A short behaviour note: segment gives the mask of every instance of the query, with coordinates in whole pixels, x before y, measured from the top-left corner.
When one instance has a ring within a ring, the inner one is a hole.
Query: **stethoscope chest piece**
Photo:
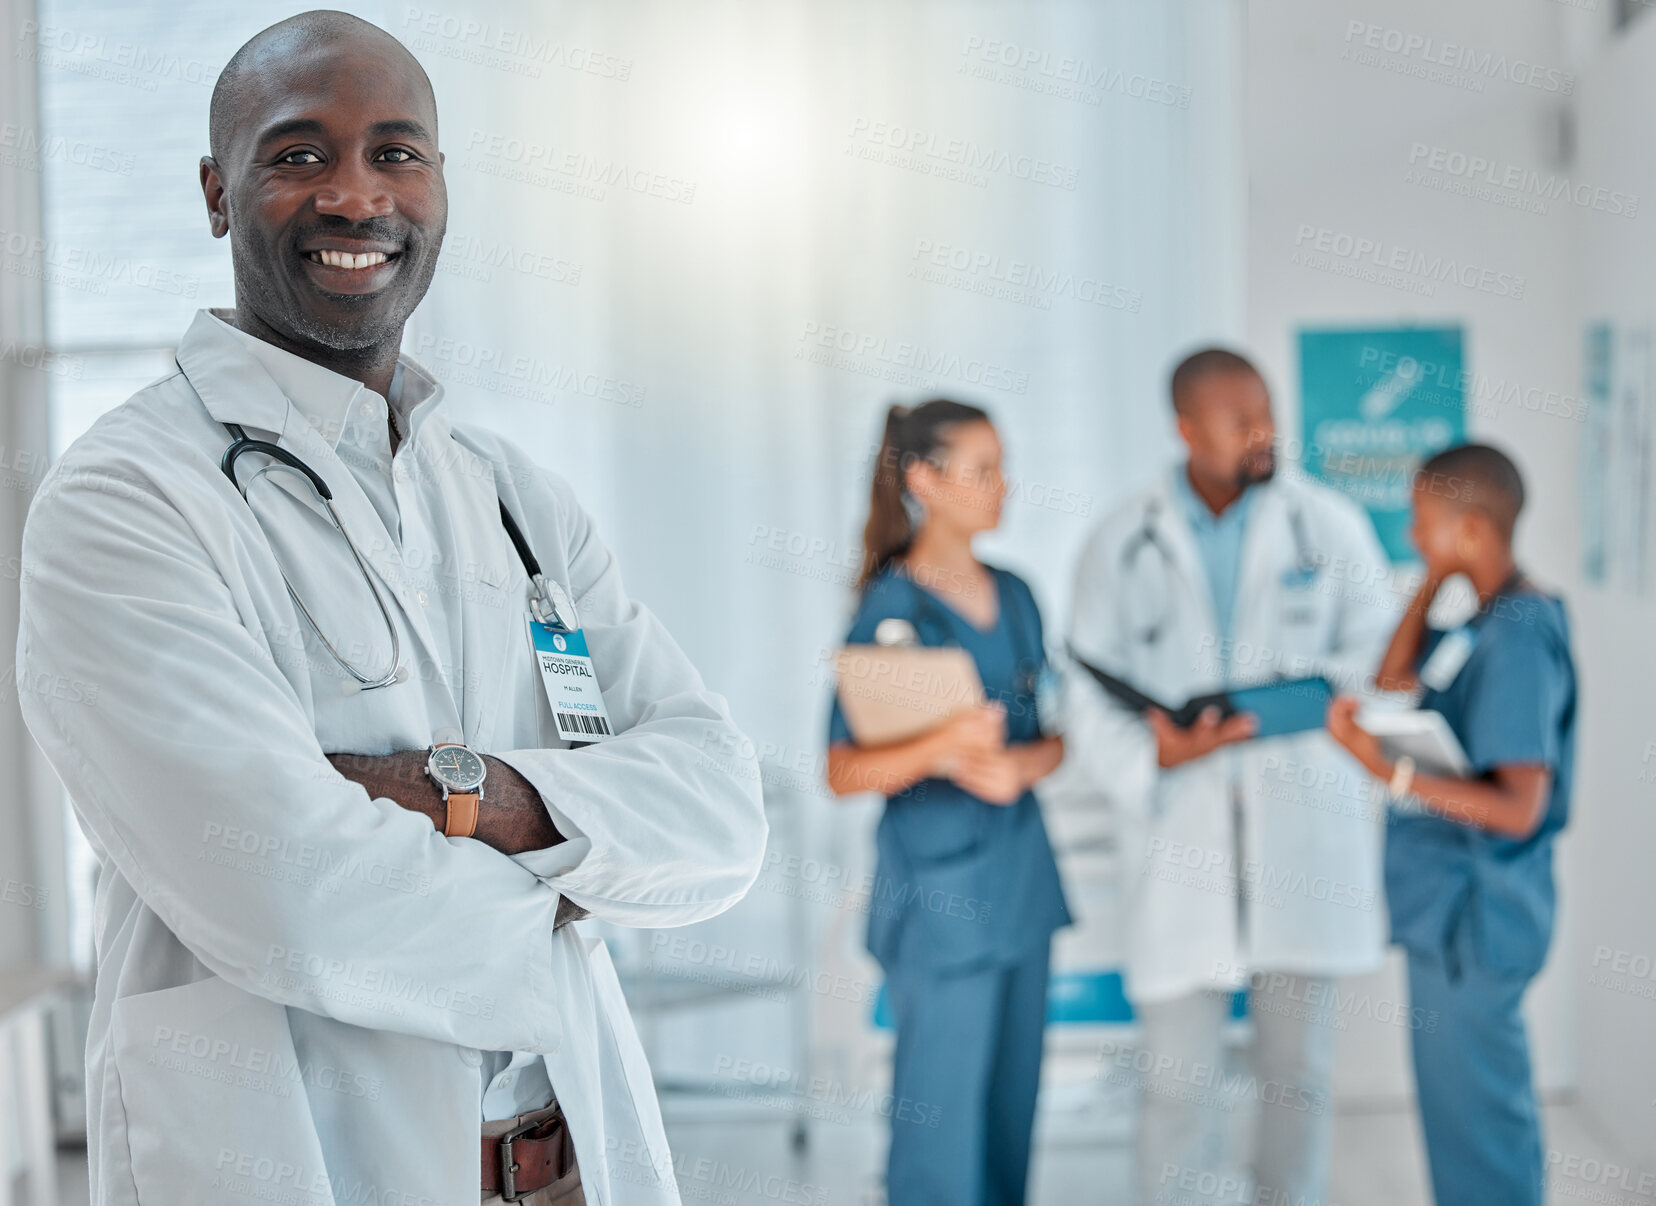
[[[569,631],[576,631],[581,627],[573,601],[563,586],[554,578],[549,579],[537,571],[531,579],[533,590],[530,602],[531,613],[538,622]]]
[[[916,627],[909,620],[899,617],[886,617],[876,625],[873,636],[875,645],[888,646],[911,646],[920,643]]]

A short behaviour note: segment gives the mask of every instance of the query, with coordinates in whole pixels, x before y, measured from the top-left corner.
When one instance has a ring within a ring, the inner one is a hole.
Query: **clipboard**
[[[1418,769],[1428,774],[1461,778],[1471,774],[1470,760],[1442,714],[1432,709],[1371,707],[1360,710],[1355,718],[1357,725],[1378,739],[1387,758],[1394,761],[1403,755],[1412,758]]]
[[[929,732],[953,715],[984,703],[985,694],[975,661],[965,649],[957,646],[893,646],[869,644],[845,646],[835,654],[838,699],[855,743],[872,747],[897,743]]]
[[[1108,694],[1133,711],[1142,712],[1152,707],[1162,711],[1180,728],[1191,728],[1206,708],[1217,708],[1222,720],[1243,711],[1255,714],[1258,724],[1254,739],[1292,734],[1322,728],[1333,693],[1331,684],[1322,675],[1289,679],[1195,696],[1176,706],[1170,706],[1143,692],[1131,683],[1080,658],[1071,647],[1070,657],[1090,674]]]

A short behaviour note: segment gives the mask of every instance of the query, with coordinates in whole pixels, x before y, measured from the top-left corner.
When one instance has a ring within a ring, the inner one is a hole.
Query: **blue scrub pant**
[[[1530,977],[1498,977],[1466,960],[1459,967],[1410,951],[1408,961],[1411,1004],[1421,1022],[1412,1032],[1412,1049],[1421,1118],[1435,1201],[1440,1206],[1541,1206],[1543,1198],[1543,1153],[1527,1040],[1519,1006]]]
[[[893,968],[888,984],[897,1029],[886,1198],[894,1206],[1019,1206],[1024,1203],[1043,1043],[1050,950],[1044,943],[1036,954],[1015,965],[980,968],[953,974]]]

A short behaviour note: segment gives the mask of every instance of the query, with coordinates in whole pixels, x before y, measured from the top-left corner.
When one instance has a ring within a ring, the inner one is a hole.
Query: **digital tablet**
[[[1280,736],[1323,728],[1327,711],[1333,696],[1331,684],[1323,677],[1316,676],[1233,689],[1226,694],[1232,711],[1253,713],[1258,721],[1255,738]]]

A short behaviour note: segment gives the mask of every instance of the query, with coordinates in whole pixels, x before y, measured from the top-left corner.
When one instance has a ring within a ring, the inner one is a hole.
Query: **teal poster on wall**
[[[1408,534],[1412,483],[1421,463],[1436,452],[1465,438],[1465,378],[1461,327],[1396,327],[1302,331],[1300,335],[1301,401],[1304,471],[1358,500],[1370,516],[1382,543],[1393,563],[1418,559]]]

